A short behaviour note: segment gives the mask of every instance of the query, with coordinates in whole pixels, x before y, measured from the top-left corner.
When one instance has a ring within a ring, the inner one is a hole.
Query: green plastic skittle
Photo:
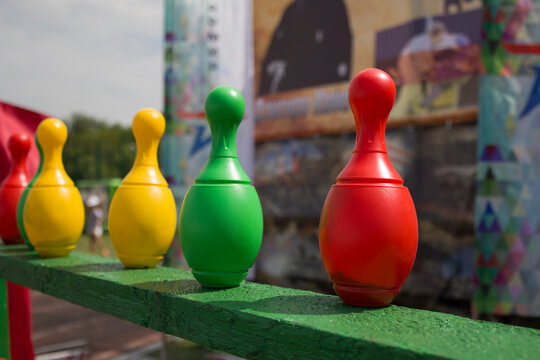
[[[37,172],[21,195],[17,207],[17,212],[16,216],[17,220],[17,226],[19,230],[21,236],[24,240],[25,244],[32,250],[34,250],[33,246],[30,242],[26,233],[24,226],[23,218],[24,210],[24,205],[29,192],[33,185],[35,181],[39,176],[41,172],[43,163],[43,153],[40,145],[37,139],[37,133],[35,136],[35,143],[37,148],[39,152],[40,160]]]
[[[236,149],[236,133],[244,114],[245,104],[242,95],[232,87],[217,87],[209,93],[205,102],[205,113],[210,126],[212,136],[211,149],[208,161],[186,193],[179,216],[179,233],[181,245],[187,262],[195,278],[203,285],[209,287],[226,287],[237,286],[242,282],[256,258],[261,245],[263,228],[263,221],[261,205],[257,193],[250,180],[238,161]]]

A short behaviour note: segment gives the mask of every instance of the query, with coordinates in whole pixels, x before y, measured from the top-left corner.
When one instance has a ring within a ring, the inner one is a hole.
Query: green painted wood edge
[[[239,287],[228,289],[210,289],[201,287],[188,272],[174,268],[134,269],[126,270],[117,260],[74,252],[67,258],[40,259],[37,254],[21,245],[0,247],[0,277],[8,280],[101,312],[111,314],[143,326],[191,340],[207,347],[251,359],[393,359],[397,358],[452,359],[540,359],[540,331],[532,329],[474,320],[446,314],[394,306],[378,309],[356,308],[343,305],[337,297],[310,292],[245,282]]]
[[[7,282],[0,278],[0,359],[10,359],[9,325],[8,305],[7,292]]]
[[[16,219],[18,228],[21,236],[24,240],[25,244],[32,250],[34,250],[33,246],[30,242],[24,227],[23,214],[24,216],[24,207],[28,194],[33,186],[34,183],[41,173],[43,164],[43,152],[37,138],[37,131],[34,137],[36,146],[38,150],[40,159],[38,168],[36,173],[27,186],[21,195],[17,207]]]

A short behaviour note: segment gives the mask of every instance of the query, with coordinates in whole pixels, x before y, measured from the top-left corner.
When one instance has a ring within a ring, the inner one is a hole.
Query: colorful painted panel
[[[477,187],[475,210],[476,244],[475,276],[476,290],[473,300],[473,312],[479,314],[540,316],[540,98],[539,94],[540,82],[540,1],[485,1],[483,13],[483,30],[485,37],[483,48],[483,62],[487,73],[481,80],[479,103],[479,123]]]
[[[224,3],[216,0],[167,0],[165,11],[165,93],[164,112],[167,122],[167,131],[162,141],[160,159],[164,174],[172,188],[178,190],[178,196],[183,197],[182,189],[190,185],[195,177],[206,162],[210,149],[210,131],[204,113],[204,102],[209,91],[215,87],[225,85],[236,87],[243,94],[246,101],[246,116],[239,129],[238,140],[238,150],[240,161],[248,174],[252,172],[253,141],[252,136],[252,88],[249,71],[252,47],[251,42],[251,20],[249,0],[235,0]]]

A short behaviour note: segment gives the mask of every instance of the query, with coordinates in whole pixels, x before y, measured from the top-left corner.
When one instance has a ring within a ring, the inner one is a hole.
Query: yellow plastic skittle
[[[64,123],[58,119],[48,118],[41,122],[37,129],[36,138],[43,152],[41,171],[29,191],[24,205],[23,216],[24,227],[29,240],[41,257],[59,257],[68,256],[75,247],[84,227],[84,207],[81,195],[71,179],[65,171],[62,159],[62,151],[68,135],[67,129]]]
[[[157,153],[159,142],[165,130],[165,119],[159,111],[152,109],[143,109],[137,113],[133,120],[132,129],[137,147],[137,152],[133,167],[114,194],[109,212],[109,231],[111,240],[120,260],[127,268],[135,268],[154,267],[159,263],[170,246],[176,229],[176,207],[173,195],[161,173],[158,166]]]

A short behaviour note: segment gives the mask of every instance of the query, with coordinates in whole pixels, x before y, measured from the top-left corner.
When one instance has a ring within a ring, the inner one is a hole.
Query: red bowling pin
[[[20,197],[29,182],[26,166],[26,159],[31,146],[31,138],[25,134],[18,133],[11,136],[8,142],[8,146],[12,159],[11,171],[0,186],[0,236],[5,244],[23,244],[24,242],[19,232],[16,219],[17,205]]]
[[[375,307],[389,305],[401,289],[412,268],[416,254],[418,239],[418,227],[415,207],[408,189],[403,186],[403,180],[389,161],[385,141],[385,130],[388,117],[394,103],[396,91],[394,83],[388,74],[378,69],[367,69],[357,74],[351,82],[349,89],[349,102],[355,118],[357,133],[355,147],[350,161],[337,177],[337,183],[332,186],[324,203],[320,223],[319,242],[323,263],[336,292],[345,303],[350,305]]]

